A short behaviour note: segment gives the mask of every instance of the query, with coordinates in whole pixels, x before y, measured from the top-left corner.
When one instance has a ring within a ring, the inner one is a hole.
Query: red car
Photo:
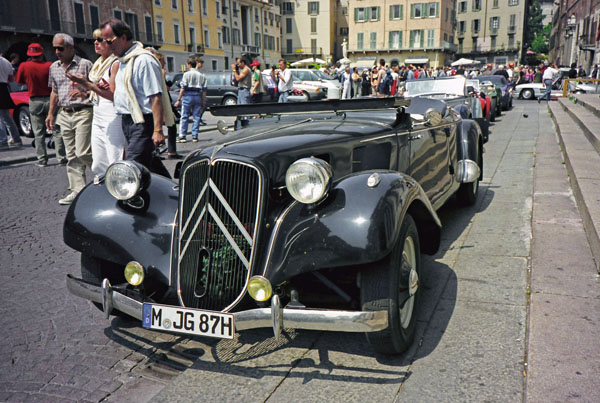
[[[9,88],[11,97],[16,107],[15,109],[11,109],[10,113],[17,125],[21,136],[33,137],[29,109],[29,97],[26,85],[19,84],[13,81],[9,83]]]

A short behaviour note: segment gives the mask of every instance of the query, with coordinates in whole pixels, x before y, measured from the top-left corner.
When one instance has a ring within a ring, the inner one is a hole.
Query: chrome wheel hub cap
[[[418,274],[416,270],[417,264],[416,252],[413,239],[410,236],[405,239],[402,255],[402,272],[408,272],[408,282],[400,285],[400,294],[402,299],[399,301],[400,309],[400,323],[403,328],[407,328],[410,324],[414,310],[415,294],[418,289]]]

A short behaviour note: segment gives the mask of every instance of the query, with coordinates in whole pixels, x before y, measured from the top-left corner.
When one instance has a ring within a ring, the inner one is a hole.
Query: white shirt
[[[0,83],[8,83],[8,80],[9,76],[12,76],[14,72],[12,64],[6,59],[4,57],[0,56]]]
[[[559,72],[555,69],[551,67],[547,67],[543,74],[542,81],[549,80],[553,80],[555,75],[556,76]]]
[[[293,89],[293,85],[292,76],[291,70],[286,68],[285,70],[281,71],[281,72],[283,76],[284,80],[279,79],[278,84],[278,91],[281,92],[285,92],[290,91]],[[278,77],[277,75],[276,78]],[[285,84],[284,82],[285,79]]]
[[[143,54],[128,62],[129,63],[133,62],[134,64],[131,80],[135,95],[143,114],[148,114],[152,113],[152,108],[150,96],[162,93],[162,84],[161,80],[163,80],[161,67],[157,60],[151,55]],[[117,114],[131,114],[129,107],[129,101],[125,90],[125,86],[123,78],[125,68],[128,63],[120,63],[118,71],[115,78],[114,107]],[[134,46],[125,53],[126,54],[133,50]]]

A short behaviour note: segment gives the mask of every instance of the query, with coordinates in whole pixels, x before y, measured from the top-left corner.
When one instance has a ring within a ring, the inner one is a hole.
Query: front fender
[[[477,161],[480,151],[480,146],[483,142],[482,131],[479,125],[476,121],[466,119],[461,122],[457,138],[457,158],[459,162],[464,160]],[[479,167],[482,175],[482,167]],[[462,182],[461,178],[457,178]]]
[[[119,264],[125,265],[129,261],[136,260],[146,268],[149,274],[160,277],[165,284],[169,284],[170,260],[171,246],[173,227],[178,206],[178,193],[174,188],[173,182],[161,176],[152,175],[149,187],[140,194],[146,203],[142,209],[135,209],[112,197],[103,182],[99,184],[91,184],[81,191],[69,209],[64,223],[63,234],[65,243],[73,249]]]
[[[310,206],[295,202],[279,218],[279,224],[272,236],[264,274],[274,285],[299,274],[324,268],[356,265],[380,260],[390,252],[396,241],[403,218],[412,204],[419,204],[419,212],[427,211],[419,217],[427,220],[439,229],[441,224],[425,193],[418,183],[409,176],[390,171],[378,172],[381,180],[377,187],[367,187],[367,180],[374,171],[352,175],[343,179],[333,186],[324,202],[316,206]]]

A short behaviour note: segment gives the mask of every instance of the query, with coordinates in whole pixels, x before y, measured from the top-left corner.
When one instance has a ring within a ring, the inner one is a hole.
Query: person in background
[[[108,167],[113,163],[123,158],[126,147],[126,140],[123,134],[121,116],[116,114],[113,103],[115,84],[115,77],[119,67],[119,62],[116,56],[112,54],[110,46],[103,40],[100,29],[95,29],[93,33],[95,52],[101,56],[94,63],[87,77],[77,74],[67,73],[67,77],[84,88],[89,95],[93,105],[93,114],[91,136],[92,165],[91,170],[94,175],[104,175]]]
[[[577,72],[578,74],[576,67],[577,66],[576,63],[572,63],[568,72],[568,78],[573,79],[577,77]]]
[[[179,97],[175,103],[175,108],[182,104],[182,110],[180,124],[179,142],[186,142],[186,138],[188,127],[189,116],[193,116],[192,137],[192,142],[198,142],[198,135],[201,117],[202,108],[206,105],[206,98],[207,80],[205,75],[197,70],[196,57],[190,57],[187,61],[188,70],[184,73],[180,83],[181,88],[179,93]]]
[[[127,142],[125,159],[135,161],[157,174],[167,177],[171,176],[160,159],[154,154],[155,148],[164,143],[163,124],[170,126],[174,124],[174,119],[166,85],[158,59],[139,42],[133,42],[133,34],[128,24],[116,18],[111,18],[102,24],[102,37],[111,47],[114,54],[120,58],[119,68],[115,78],[114,106],[117,114],[121,114],[123,131]]]
[[[599,64],[595,64],[590,74],[590,78],[599,78],[598,75],[598,70],[599,72],[598,65]]]
[[[56,124],[60,126],[61,136],[65,144],[67,160],[67,175],[71,192],[65,197],[59,200],[60,205],[69,205],[86,185],[86,167],[91,169],[92,163],[91,142],[92,104],[83,88],[77,86],[67,77],[66,73],[77,74],[87,77],[92,67],[92,63],[88,60],[75,55],[74,41],[71,36],[63,33],[57,33],[53,39],[53,47],[58,58],[50,67],[49,84],[52,89],[47,117],[45,122],[47,129],[54,130]],[[56,113],[56,123],[54,117]]]
[[[52,63],[45,61],[43,56],[44,48],[39,43],[32,43],[28,46],[27,53],[31,60],[23,62],[20,66],[15,79],[18,83],[27,85],[29,99],[29,109],[32,132],[33,132],[37,157],[37,165],[41,167],[47,166],[47,152],[45,139],[46,131],[44,122],[49,109],[49,100],[51,89],[48,85],[49,79],[49,70]],[[63,141],[58,142],[55,138],[55,145],[57,152],[57,157],[63,165],[67,162],[65,155]]]
[[[250,65],[252,71],[251,88],[250,92],[252,103],[260,103],[265,92],[265,89],[263,83],[262,75],[260,69],[259,70],[260,65],[260,61],[253,61]]]
[[[371,85],[371,95],[375,96],[376,94],[377,96],[377,86],[378,70],[377,66],[374,66],[371,71],[371,81],[370,79]]]
[[[21,59],[19,54],[15,53],[12,53],[9,58],[13,69],[13,75],[17,75],[16,74],[21,63]]]
[[[537,99],[540,104],[541,98],[545,98],[548,103],[551,97],[552,84],[555,77],[559,74],[559,70],[557,68],[555,64],[553,64],[545,69],[542,77],[543,83],[544,88],[545,86],[545,92],[543,96]]]
[[[387,70],[385,65],[385,61],[382,57],[379,61],[379,66],[377,74],[377,79],[376,83],[377,87],[377,94],[380,95],[384,94],[383,89],[383,81],[385,78],[387,74]]]
[[[278,90],[279,96],[278,103],[284,103],[288,101],[288,97],[291,92],[293,88],[293,84],[291,71],[287,68],[285,59],[280,59],[278,63],[279,69],[272,71],[273,78],[278,84]]]
[[[351,97],[351,84],[352,82],[350,68],[349,66],[346,66],[345,70],[342,76],[342,99],[350,99]]]
[[[13,80],[13,67],[9,61],[0,55],[0,149],[8,149],[9,145],[19,146],[23,144],[19,134],[18,129],[14,121],[10,115],[9,110],[15,108],[15,105],[10,95],[8,83]],[[9,133],[11,138],[7,138]]]
[[[360,96],[361,88],[361,77],[358,72],[358,69],[354,66],[353,71],[351,76],[352,84],[352,97],[355,98]]]
[[[365,68],[362,72],[361,77],[361,95],[363,96],[367,96],[371,94],[371,74],[369,70]]]
[[[207,104],[205,103],[201,110],[200,119],[200,125],[203,126],[207,125],[206,120],[205,122],[202,118],[207,106]],[[196,56],[197,70],[200,71],[203,67],[203,63],[204,63],[203,59],[199,56]]]
[[[167,158],[176,160],[184,158],[179,154],[177,152],[177,146],[176,146],[178,138],[177,131],[177,127],[174,121],[173,124],[167,127]],[[158,60],[161,65],[161,67],[163,78],[165,78],[166,72],[165,64],[166,65],[164,56],[153,47],[146,47],[146,50],[150,51]],[[173,105],[172,99],[170,92],[170,88],[167,84],[167,92],[169,99],[170,104]],[[172,106],[173,115],[174,113],[175,115],[174,106]]]
[[[242,57],[238,59],[238,63],[231,66],[235,80],[238,82],[238,93],[237,104],[250,104],[250,90],[252,77],[251,76],[251,71],[248,65],[248,61],[246,57]]]

